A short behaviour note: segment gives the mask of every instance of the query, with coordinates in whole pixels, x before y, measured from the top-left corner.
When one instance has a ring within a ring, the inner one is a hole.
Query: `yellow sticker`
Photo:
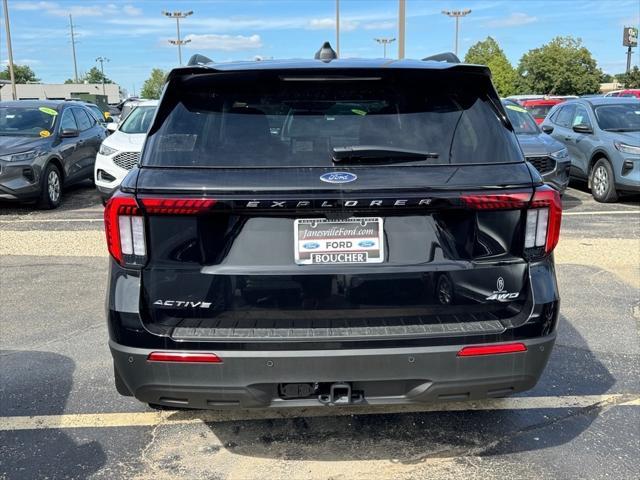
[[[52,134],[47,130],[43,130],[39,132],[40,137],[45,138],[50,136]]]
[[[40,107],[39,110],[40,111],[47,114],[54,116],[58,115],[58,113],[56,110],[46,107]]]
[[[527,113],[527,110],[521,107],[513,105],[506,105],[506,108],[511,109],[511,110],[523,113]]]
[[[367,112],[363,110],[357,109],[352,109],[351,111],[356,114],[362,116],[367,115]]]

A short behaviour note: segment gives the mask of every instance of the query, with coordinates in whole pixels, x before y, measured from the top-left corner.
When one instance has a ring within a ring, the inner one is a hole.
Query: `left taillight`
[[[108,248],[110,254],[121,266],[142,266],[146,260],[146,247],[144,218],[136,200],[132,195],[118,192],[108,200],[104,213],[105,229]]]

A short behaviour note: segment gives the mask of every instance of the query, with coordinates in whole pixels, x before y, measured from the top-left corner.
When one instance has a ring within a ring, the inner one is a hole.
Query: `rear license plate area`
[[[331,265],[344,264],[382,263],[384,259],[384,240],[383,219],[379,217],[353,217],[345,220],[333,220],[317,218],[309,219],[295,219],[294,224],[294,241],[295,263],[300,265],[323,264]]]

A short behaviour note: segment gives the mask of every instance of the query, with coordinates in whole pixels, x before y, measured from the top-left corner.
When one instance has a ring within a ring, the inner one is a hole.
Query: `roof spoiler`
[[[457,55],[451,52],[445,52],[426,57],[421,60],[426,61],[431,61],[451,63],[461,63]]]
[[[213,60],[203,55],[199,54],[195,54],[190,57],[190,58],[187,64],[187,66],[194,66],[203,65],[211,63],[213,63]]]

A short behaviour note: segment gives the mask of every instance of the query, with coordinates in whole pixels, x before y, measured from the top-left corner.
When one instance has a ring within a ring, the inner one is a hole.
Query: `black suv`
[[[558,192],[544,184],[537,170],[525,162],[512,127],[496,93],[487,67],[433,61],[343,60],[306,60],[194,65],[172,70],[137,168],[133,168],[105,209],[106,240],[112,257],[107,304],[111,348],[118,392],[158,406],[191,408],[268,407],[357,404],[391,404],[500,397],[534,387],[546,364],[556,336],[559,300],[552,253],[560,234],[561,206]]]
[[[0,200],[37,201],[41,208],[55,208],[60,204],[63,187],[81,181],[93,178],[93,166],[100,145],[107,135],[106,130],[84,103],[71,101],[54,101],[21,100],[17,101],[0,102]]]

